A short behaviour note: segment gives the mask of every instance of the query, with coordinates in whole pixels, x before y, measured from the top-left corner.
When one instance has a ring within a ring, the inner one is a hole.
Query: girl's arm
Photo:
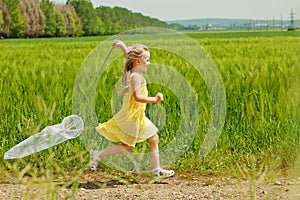
[[[157,93],[155,97],[149,97],[142,94],[141,95],[140,89],[138,89],[133,92],[133,93],[135,101],[141,103],[157,103],[163,101],[163,97],[162,93]]]
[[[126,55],[127,57],[128,52],[130,51],[130,47],[127,47],[124,42],[123,42],[120,40],[114,40],[113,42],[113,46],[114,48],[119,47],[120,47],[125,57]]]
[[[157,103],[163,101],[163,97],[162,93],[157,93],[155,97],[149,97],[142,94],[141,89],[141,85],[143,84],[143,80],[138,76],[133,76],[132,81],[131,79],[131,83],[132,85],[134,90],[133,95],[136,102],[143,103]]]

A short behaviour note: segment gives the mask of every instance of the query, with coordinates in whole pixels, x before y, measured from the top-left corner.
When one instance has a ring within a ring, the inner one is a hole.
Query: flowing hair
[[[127,53],[125,65],[123,71],[122,80],[122,84],[124,87],[123,92],[122,90],[121,95],[125,95],[128,93],[129,83],[130,85],[129,78],[131,73],[134,66],[133,65],[135,61],[135,60],[143,58],[144,54],[150,50],[144,45],[142,44],[135,44],[134,46],[130,47],[130,49],[128,53]]]

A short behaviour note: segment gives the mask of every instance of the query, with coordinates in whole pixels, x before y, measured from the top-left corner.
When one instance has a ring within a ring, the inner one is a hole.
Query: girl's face
[[[141,73],[142,72],[148,71],[147,70],[147,68],[150,63],[150,52],[148,51],[144,54],[143,58],[137,60],[136,63],[135,68],[134,66],[135,70],[136,70]]]

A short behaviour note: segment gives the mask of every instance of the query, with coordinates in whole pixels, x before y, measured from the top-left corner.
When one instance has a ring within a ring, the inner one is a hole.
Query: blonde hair
[[[124,89],[122,93],[123,95],[127,93],[129,85],[129,78],[132,68],[133,70],[135,60],[143,58],[146,52],[149,52],[149,50],[145,45],[141,44],[135,44],[134,46],[130,47],[130,49],[128,53],[127,52],[126,60],[123,72],[122,81],[122,83],[124,87]]]

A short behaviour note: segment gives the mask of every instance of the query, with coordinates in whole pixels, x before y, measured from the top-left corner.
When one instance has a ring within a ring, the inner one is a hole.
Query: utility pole
[[[295,12],[294,14],[293,9],[291,9],[290,18],[290,25],[288,29],[289,30],[295,30],[294,22],[295,16]]]

